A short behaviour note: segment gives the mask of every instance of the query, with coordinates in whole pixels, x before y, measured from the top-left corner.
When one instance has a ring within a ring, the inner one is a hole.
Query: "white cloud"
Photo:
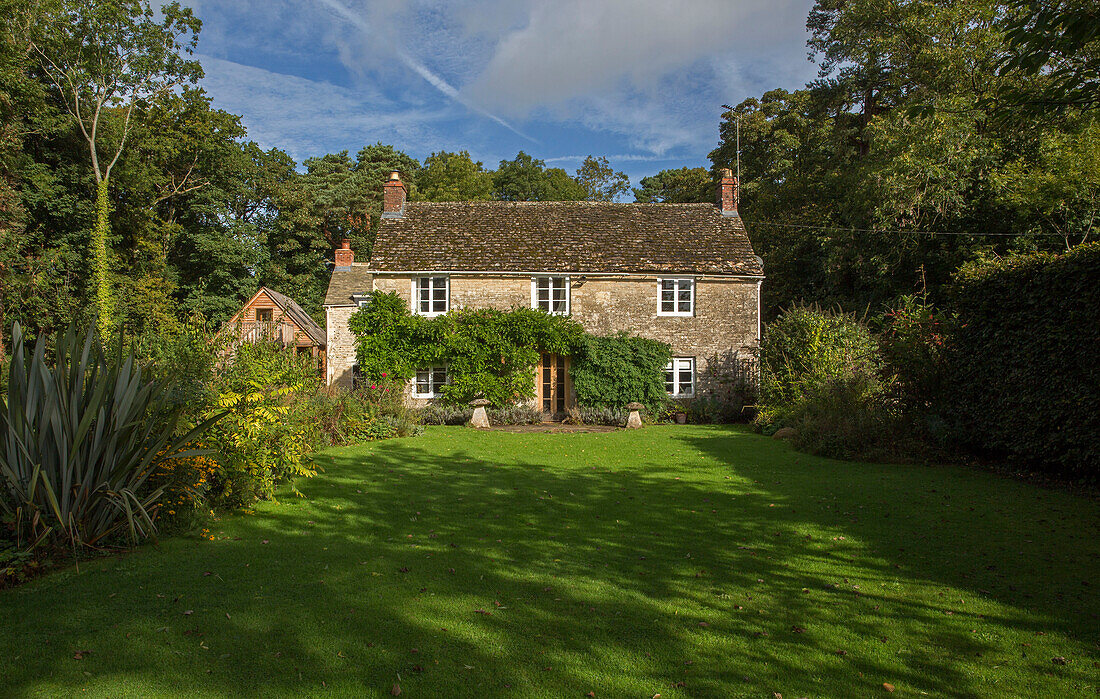
[[[815,74],[806,57],[804,22],[811,0],[236,0],[188,0],[206,22],[201,45],[208,77],[205,83],[219,107],[242,114],[253,138],[307,156],[382,139],[421,157],[432,150],[468,150],[490,164],[524,146],[549,160],[581,151],[630,151],[622,161],[639,163],[678,159],[705,165],[706,154],[716,143],[720,104],[736,102],[774,87],[797,88]],[[505,130],[504,125],[538,137],[543,143],[534,149]]]
[[[266,147],[278,147],[288,151],[297,160],[348,147],[353,149],[379,141],[403,144],[415,152],[435,147],[440,143],[457,146],[432,123],[454,118],[453,111],[446,108],[424,110],[408,108],[392,103],[376,91],[344,88],[336,85],[273,72],[209,56],[199,55],[207,75],[202,84],[219,108],[241,115],[251,139]]]
[[[793,16],[805,18],[810,0],[753,0],[738,2],[727,0],[558,0],[554,2],[528,2],[530,12],[527,24],[502,36],[490,61],[464,91],[490,108],[521,115],[537,107],[551,105],[621,87],[623,83],[651,94],[661,78],[717,54],[741,58],[742,65],[759,52],[770,52],[777,43],[804,56],[804,32],[800,23],[774,21],[776,17]]]

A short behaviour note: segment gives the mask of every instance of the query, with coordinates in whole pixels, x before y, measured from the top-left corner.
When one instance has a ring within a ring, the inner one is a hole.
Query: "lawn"
[[[223,518],[212,528],[213,540],[185,536],[44,577],[19,589],[0,591],[0,692],[5,696],[388,696],[399,675],[403,696],[685,697],[920,696],[1076,696],[1094,694],[1100,684],[1100,502],[960,468],[842,463],[798,454],[786,445],[736,428],[667,426],[599,434],[522,434],[430,427],[425,436],[333,450],[318,457],[326,472],[300,485],[304,494]]]

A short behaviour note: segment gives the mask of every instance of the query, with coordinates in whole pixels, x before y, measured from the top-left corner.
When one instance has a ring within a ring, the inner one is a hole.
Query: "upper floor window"
[[[269,308],[256,309],[256,321],[260,323],[269,323],[273,321],[273,309]]]
[[[695,359],[691,357],[675,357],[665,366],[665,377],[666,391],[670,396],[679,397],[694,396]]]
[[[424,369],[417,370],[413,386],[413,395],[418,398],[435,398],[439,396],[440,388],[447,383],[447,371],[445,367],[441,366],[437,366]]]
[[[360,308],[365,308],[370,305],[371,297],[369,294],[353,294],[352,299],[356,306]]]
[[[658,315],[672,315],[689,316],[694,314],[694,280],[689,278],[680,279],[659,279],[659,302]]]
[[[534,277],[532,285],[532,307],[552,314],[567,315],[570,311],[570,282],[568,277]]]
[[[437,276],[433,277],[419,277],[414,282],[414,309],[418,314],[431,316],[446,313],[449,309],[449,278],[445,276]]]

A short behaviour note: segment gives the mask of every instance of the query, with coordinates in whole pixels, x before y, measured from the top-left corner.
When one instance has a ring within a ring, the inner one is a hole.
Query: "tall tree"
[[[94,261],[94,281],[100,328],[106,334],[115,323],[115,298],[111,286],[108,244],[110,208],[108,190],[111,173],[126,147],[135,108],[151,96],[161,94],[182,83],[193,82],[203,75],[199,63],[184,57],[193,52],[202,23],[176,1],[162,7],[158,18],[146,0],[58,0],[49,32],[31,44],[40,59],[41,67],[85,140],[96,185],[96,219],[91,248]]]
[[[543,160],[534,158],[521,150],[512,161],[502,160],[493,177],[495,199],[510,201],[570,201],[583,200],[588,197],[588,191],[562,168],[546,168]]]
[[[1010,75],[1017,72],[1030,76],[1040,76],[1038,80],[1022,85],[1008,84],[999,96],[1006,101],[1009,110],[1017,110],[1028,117],[1041,118],[1075,109],[1100,110],[1100,6],[1093,0],[1030,0],[1010,10],[1005,26],[1008,52],[1001,64],[1000,75]]]
[[[493,173],[486,171],[481,161],[474,162],[466,150],[455,153],[441,151],[430,155],[425,160],[423,166],[416,175],[417,188],[418,192],[416,198],[420,201],[460,201],[489,200],[493,198]]]
[[[629,191],[629,179],[626,174],[614,170],[606,157],[596,157],[589,155],[585,159],[580,167],[576,172],[575,178],[586,191],[588,200],[593,201],[612,202]]]
[[[795,93],[777,90],[746,101],[723,117],[721,145],[711,155],[715,168],[732,166],[735,159],[735,124],[740,120],[742,135],[742,215],[769,271],[769,312],[800,299],[839,304],[854,311],[886,303],[898,295],[926,291],[934,302],[955,270],[968,259],[1020,249],[1051,248],[1060,244],[1053,231],[1070,231],[1074,243],[1081,240],[1089,226],[1076,205],[1058,207],[1042,200],[1057,188],[1024,186],[1019,178],[1042,171],[1059,178],[1049,165],[1059,159],[1038,144],[1088,153],[1087,140],[1060,137],[1083,130],[1089,116],[1069,113],[1059,126],[1032,121],[1022,128],[994,118],[998,94],[1040,78],[997,70],[1009,50],[1002,23],[1009,7],[999,0],[820,0],[809,15],[810,43],[821,68],[821,78]],[[1074,189],[1075,202],[1088,202],[1088,187]],[[1031,213],[1041,208],[1050,214],[1041,222]]]
[[[704,167],[689,168],[685,166],[678,169],[668,169],[660,171],[654,175],[641,178],[639,187],[633,189],[636,203],[707,203],[714,200],[714,185],[708,172]]]

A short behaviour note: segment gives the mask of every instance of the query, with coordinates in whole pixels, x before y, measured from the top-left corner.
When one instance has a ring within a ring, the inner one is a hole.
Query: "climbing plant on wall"
[[[356,350],[360,373],[365,380],[374,383],[390,380],[406,381],[413,378],[417,369],[447,364],[449,383],[439,390],[445,403],[463,403],[482,395],[498,407],[534,397],[535,368],[542,352],[569,355],[578,355],[585,346],[585,332],[575,320],[533,309],[519,308],[509,311],[490,309],[459,309],[434,318],[411,314],[406,301],[394,293],[387,294],[375,291],[365,307],[352,316],[348,326],[357,335]]]

